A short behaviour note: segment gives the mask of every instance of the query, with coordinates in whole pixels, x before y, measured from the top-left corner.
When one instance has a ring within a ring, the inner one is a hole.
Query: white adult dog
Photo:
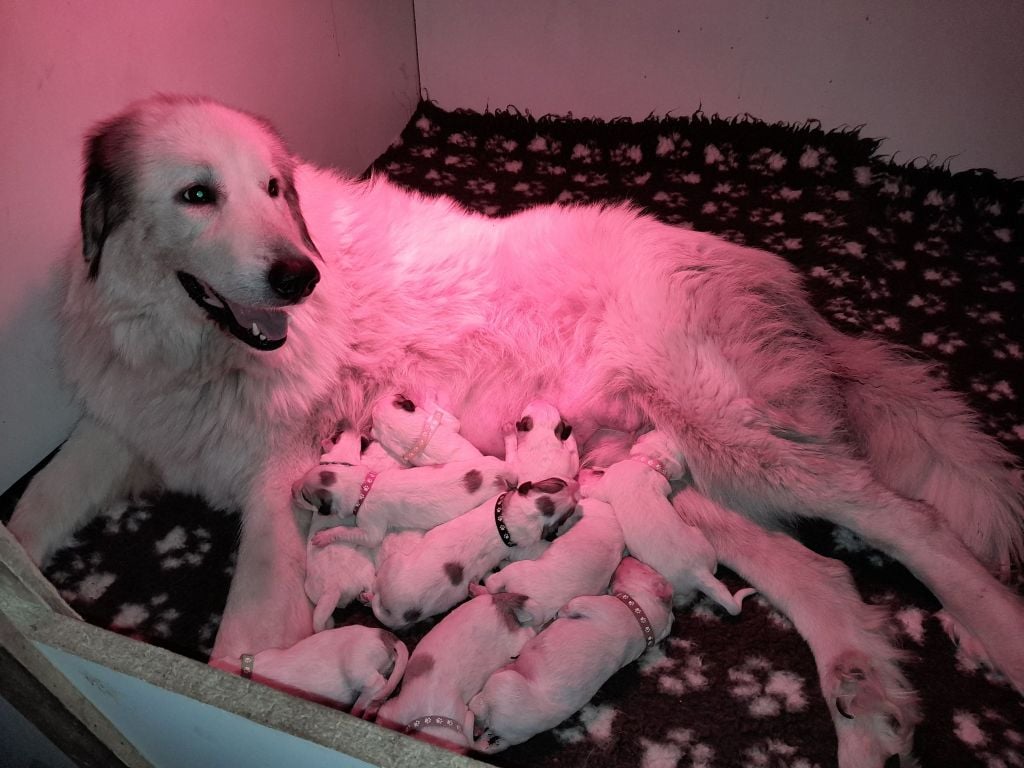
[[[143,482],[201,494],[217,506],[244,510],[239,560],[213,656],[224,660],[294,643],[311,633],[311,606],[303,595],[304,532],[290,509],[290,485],[317,461],[318,447],[341,417],[365,430],[371,404],[385,392],[403,391],[415,401],[430,393],[461,420],[461,433],[485,453],[502,454],[502,424],[515,420],[531,399],[547,399],[573,426],[580,445],[600,427],[632,432],[652,426],[675,435],[704,504],[687,504],[688,518],[705,532],[722,561],[789,614],[815,653],[824,693],[840,733],[840,760],[846,765],[870,765],[888,748],[905,751],[913,707],[893,652],[841,568],[752,523],[815,515],[847,527],[909,566],[1019,690],[1024,688],[1024,603],[988,572],[1022,559],[1022,498],[1007,451],[980,431],[960,398],[941,388],[925,368],[884,345],[839,334],[810,307],[793,269],[778,257],[658,222],[627,206],[540,207],[500,220],[469,213],[447,199],[425,199],[378,178],[363,183],[297,163],[267,122],[204,99],[161,96],[137,103],[95,129],[86,146],[81,252],[69,259],[61,321],[63,369],[84,405],[84,416],[56,458],[30,483],[9,527],[39,563],[97,508]]]

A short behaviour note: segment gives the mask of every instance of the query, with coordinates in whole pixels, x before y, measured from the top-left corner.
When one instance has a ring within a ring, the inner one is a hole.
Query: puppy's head
[[[539,434],[546,436],[552,434],[560,442],[565,442],[571,436],[572,426],[563,420],[557,408],[545,401],[539,400],[534,400],[527,405],[515,426],[520,440],[534,437]]]
[[[378,399],[372,409],[372,434],[375,439],[383,444],[404,450],[410,448],[425,436],[425,430],[443,429],[450,432],[458,432],[461,426],[458,419],[432,402],[415,401],[405,394],[396,392],[386,394]],[[440,419],[435,425],[429,420]]]
[[[161,95],[132,105],[121,114],[97,126],[86,142],[81,217],[83,256],[89,278],[102,286],[114,302],[120,285],[130,284],[139,305],[154,301],[186,304],[196,323],[213,323],[255,350],[273,350],[285,343],[288,327],[287,308],[310,296],[318,281],[320,257],[303,219],[294,180],[296,163],[277,132],[263,120],[205,99]]]
[[[657,571],[637,559],[628,556],[623,558],[613,575],[611,582],[611,592],[626,592],[638,600],[643,601],[645,597],[652,599],[661,605],[665,610],[669,609],[672,603],[673,591],[672,585]]]
[[[554,539],[559,529],[576,510],[576,505],[579,498],[579,484],[576,480],[552,477],[535,482],[529,481],[521,483],[516,490],[517,495],[523,499],[532,500],[532,506],[525,507],[529,512],[528,517],[538,517],[541,523],[541,538],[550,541]]]

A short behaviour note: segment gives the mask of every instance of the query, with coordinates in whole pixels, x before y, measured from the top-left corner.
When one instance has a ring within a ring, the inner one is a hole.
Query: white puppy
[[[510,662],[535,633],[534,629],[521,625],[516,615],[524,600],[523,596],[507,593],[499,595],[481,595],[459,606],[432,628],[417,645],[407,667],[400,694],[380,707],[376,723],[415,734],[419,738],[450,748],[466,748],[473,736],[473,717],[466,704],[482,687],[493,671]]]
[[[352,625],[317,633],[286,649],[269,649],[248,657],[242,656],[242,675],[304,698],[339,707],[351,707],[352,715],[370,717],[393,691],[403,676],[409,657],[406,645],[386,630]]]
[[[590,495],[611,504],[621,525],[629,553],[659,571],[672,583],[677,606],[693,600],[696,591],[703,592],[734,616],[740,612],[743,598],[753,593],[754,589],[743,589],[732,595],[714,575],[717,565],[717,553],[700,530],[684,522],[668,499],[671,488],[670,481],[682,479],[685,469],[682,457],[673,440],[665,432],[653,431],[639,437],[630,452],[630,458],[613,464],[589,490]],[[691,489],[685,489],[679,493],[696,493]]]
[[[459,434],[460,422],[455,416],[433,403],[420,406],[401,394],[396,393],[379,398],[372,408],[372,435],[395,459],[404,465],[424,466],[471,460],[482,456],[481,452]]]
[[[579,471],[580,463],[577,441],[571,433],[573,428],[564,421],[556,407],[542,400],[534,400],[528,404],[517,422],[504,424],[505,459],[514,470],[520,480],[527,480],[551,477],[575,477]]]
[[[554,533],[564,520],[575,511],[579,485],[573,480],[550,478],[533,483],[522,483],[517,490],[503,493],[459,517],[429,531],[411,546],[391,552],[380,562],[371,599],[374,614],[386,627],[399,628],[444,611],[465,599],[469,593],[469,585],[478,581],[519,547],[527,547]]]
[[[620,525],[610,505],[593,498],[583,498],[578,506],[579,518],[567,532],[560,534],[538,559],[513,562],[485,579],[485,587],[492,593],[509,592],[527,595],[525,610],[534,626],[542,626],[552,619],[558,610],[575,596],[604,594],[610,579],[623,556],[624,538]]]
[[[378,472],[361,467],[334,466],[314,468],[298,483],[293,493],[294,504],[301,509],[319,509],[327,506],[344,521],[355,525],[342,525],[318,532],[311,540],[316,547],[339,541],[365,546],[377,546],[389,530],[426,530],[459,516],[505,489],[515,486],[515,478],[503,461],[494,457],[482,456],[476,459],[435,466],[404,469],[386,469]]]
[[[479,735],[472,746],[479,751],[493,753],[522,742],[534,735],[557,725],[585,705],[612,674],[638,658],[649,648],[667,636],[672,626],[672,587],[662,576],[636,559],[627,557],[621,562],[612,579],[611,594],[576,597],[560,610],[555,621],[526,644],[512,664],[494,673],[469,704]]]
[[[312,515],[307,543],[306,575],[304,585],[306,595],[314,605],[313,628],[316,633],[333,626],[332,616],[335,609],[347,606],[350,602],[372,586],[375,570],[375,548],[358,546],[340,542],[324,547],[314,546],[311,539],[321,531],[345,524],[345,520],[333,512],[331,504],[321,504]],[[335,466],[366,466],[363,461],[368,441],[354,431],[345,429],[332,441],[324,441],[325,452],[320,459],[319,470],[326,471]],[[395,463],[384,454],[386,462]]]

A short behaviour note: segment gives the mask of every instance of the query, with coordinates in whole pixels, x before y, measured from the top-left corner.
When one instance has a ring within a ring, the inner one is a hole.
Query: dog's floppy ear
[[[104,246],[111,233],[128,218],[131,200],[130,165],[129,153],[133,134],[133,120],[125,114],[99,126],[87,140],[85,150],[85,166],[80,214],[84,258],[89,270],[89,277],[93,279],[97,276]]]
[[[294,177],[294,167],[290,165],[283,172],[284,180],[283,195],[291,215],[297,226],[303,243],[313,254],[322,259],[321,254],[312,239],[302,212],[298,193],[295,186]]]

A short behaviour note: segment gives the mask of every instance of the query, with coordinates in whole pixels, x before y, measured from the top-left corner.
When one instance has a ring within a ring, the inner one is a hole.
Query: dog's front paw
[[[916,765],[911,753],[914,727],[919,720],[916,698],[894,666],[887,670],[878,668],[865,654],[850,651],[838,657],[825,679],[823,687],[836,728],[839,744],[839,764],[841,768],[875,768],[893,765]]]

